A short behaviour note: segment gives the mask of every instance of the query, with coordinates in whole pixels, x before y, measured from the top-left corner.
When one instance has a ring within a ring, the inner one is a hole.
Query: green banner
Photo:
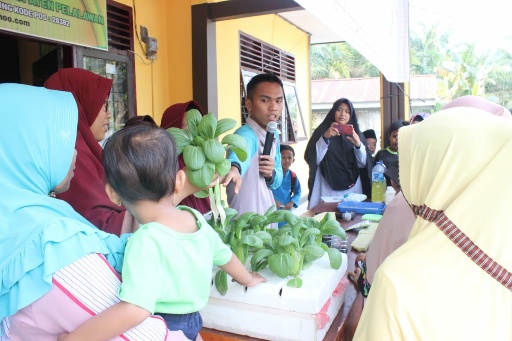
[[[0,2],[0,30],[4,30],[57,41],[100,49],[108,51],[106,8],[106,0],[61,0],[57,1],[47,0],[5,0]]]

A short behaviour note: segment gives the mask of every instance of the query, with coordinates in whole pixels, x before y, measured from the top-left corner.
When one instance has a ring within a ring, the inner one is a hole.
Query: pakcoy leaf
[[[303,282],[301,278],[295,277],[286,282],[288,287],[296,288],[300,288],[302,286]]]
[[[217,123],[217,126],[215,132],[215,136],[213,137],[217,137],[226,132],[234,128],[237,124],[236,120],[229,118],[222,118],[224,119],[220,119]]]
[[[312,217],[304,217],[303,219],[302,217],[302,222],[306,225],[308,229],[311,228],[316,228],[318,229],[321,223]]]
[[[286,210],[282,210],[286,212],[286,213],[284,217],[285,221],[292,226],[294,226],[299,222],[301,221],[300,217],[299,217],[294,213],[292,211]]]
[[[209,196],[209,192],[208,189],[203,189],[205,190],[202,190],[198,192],[194,193],[194,196],[198,198],[205,198]]]
[[[323,248],[319,246],[315,245],[310,245],[306,246],[302,249],[301,250],[304,254],[307,253],[311,255],[315,258],[317,259],[323,256],[325,252]]]
[[[279,237],[274,239],[274,247],[275,245],[278,249],[280,248],[284,250],[288,253],[290,254],[296,250],[298,249],[298,244],[296,239],[291,236],[287,235],[283,235]]]
[[[257,213],[251,212],[247,212],[242,214],[236,219],[235,224],[235,229],[236,237],[239,239],[241,235],[242,230],[246,227],[247,227],[248,223],[252,216],[253,216]]]
[[[245,264],[246,259],[245,255],[245,251],[244,249],[248,247],[245,247],[241,244],[237,242],[237,243],[234,249],[233,248],[233,252],[238,259],[239,259],[242,264]]]
[[[215,169],[218,174],[222,177],[226,175],[227,175],[231,168],[231,164],[229,160],[225,159],[224,159],[219,162],[215,164]]]
[[[295,225],[292,226],[292,236],[295,238],[300,238],[302,229],[306,229],[306,225],[302,223],[302,222],[299,218],[298,221]]]
[[[268,258],[268,262],[270,270],[278,276],[282,278],[286,278],[289,275],[291,267],[293,266],[293,259],[289,254],[285,253],[280,253],[272,255]]]
[[[211,205],[212,216],[214,221],[217,222],[219,218],[219,213],[215,200],[215,194],[213,188],[209,188],[208,190],[209,192],[209,197]]]
[[[171,127],[166,130],[173,138],[175,142],[177,147],[177,152],[179,156],[182,153],[184,148],[189,145],[192,144],[193,136],[190,132],[189,130],[185,129],[183,130],[175,127]]]
[[[291,254],[293,261],[293,265],[290,271],[290,275],[293,276],[297,276],[300,272],[302,270],[303,262],[303,257],[298,251],[295,252]]]
[[[247,156],[247,144],[244,138],[239,135],[233,134],[229,134],[225,136],[224,136],[221,142],[224,145],[228,145],[224,148],[229,149],[231,149],[237,156],[239,160],[243,162],[246,160]]]
[[[253,247],[258,249],[262,249],[263,247],[263,243],[262,239],[253,234],[251,235],[246,235],[242,237],[239,241],[239,243]]]
[[[338,222],[336,222],[323,228],[321,232],[325,235],[334,235],[338,236],[344,240],[346,240],[346,233],[344,229],[340,226]]]
[[[303,246],[305,245],[307,240],[310,239],[311,236],[316,236],[320,234],[320,230],[319,230],[316,228],[308,228],[310,229],[305,229],[302,233],[300,237],[300,245]]]
[[[336,249],[332,248],[329,248],[327,251],[330,261],[331,268],[335,269],[339,269],[342,263],[342,256],[340,251]]]
[[[255,232],[264,230],[263,229],[263,227],[266,219],[265,216],[258,214],[254,214],[249,221],[249,223],[255,231]]]
[[[226,215],[226,222],[230,222],[231,224],[232,219],[238,215],[238,214],[237,210],[229,207],[224,207],[224,208]]]
[[[267,210],[264,215],[267,219],[268,217],[272,212],[276,211],[276,207],[275,205],[271,205]]]
[[[186,112],[186,117],[187,127],[191,133],[194,137],[198,135],[197,128],[202,118],[202,116],[200,112],[196,109],[191,109]]]
[[[192,141],[192,144],[195,146],[202,146],[205,141],[205,139],[203,137],[199,136],[195,136]]]
[[[205,153],[207,159],[216,164],[226,159],[225,158],[226,153],[224,148],[220,142],[214,139],[209,139],[204,142],[202,146]]]
[[[224,270],[220,270],[216,273],[215,277],[215,281],[214,279],[215,286],[219,293],[224,296],[227,292],[228,289],[227,276],[226,272]]]
[[[217,119],[214,114],[210,112],[207,115],[203,116],[197,127],[198,133],[198,135],[202,137],[206,140],[212,139],[215,137],[215,133],[217,125]]]
[[[219,236],[224,244],[228,244],[226,232],[222,230],[216,229],[216,231],[219,235]]]
[[[292,212],[287,210],[276,210],[269,214],[266,219],[265,224],[269,224],[282,222],[286,221],[289,223],[289,221],[288,220],[296,222],[298,217]],[[290,215],[294,217],[295,218],[291,218]],[[289,224],[291,225],[293,226],[295,224]]]
[[[292,229],[292,227],[288,226],[284,226],[278,229],[279,230],[270,229],[266,230],[270,233],[273,233],[272,237],[274,241],[275,238],[276,239],[281,236],[284,235],[291,233]]]
[[[255,236],[259,237],[263,242],[264,244],[268,244],[272,242],[272,238],[270,234],[268,232],[264,231],[259,231],[255,233]]]
[[[206,161],[203,167],[197,170],[192,170],[187,167],[186,172],[188,178],[192,184],[200,188],[204,188],[210,185],[213,180],[215,169],[214,164],[208,161]]]
[[[252,271],[257,271],[261,269],[260,264],[265,261],[269,259],[268,258],[274,254],[273,250],[263,249],[259,250],[252,256],[251,261],[251,267]]]
[[[187,167],[192,170],[197,170],[201,168],[205,165],[206,158],[204,153],[201,147],[189,145],[184,148],[183,153],[183,159]]]

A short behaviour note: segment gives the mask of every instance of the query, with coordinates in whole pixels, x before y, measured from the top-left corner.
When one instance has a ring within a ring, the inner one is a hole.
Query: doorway
[[[62,67],[72,67],[71,51],[71,47],[62,45],[48,43],[6,34],[0,34],[0,46],[2,46],[2,51],[0,54],[0,83],[18,83],[38,86],[42,86],[48,77]]]
[[[61,45],[15,35],[0,33],[0,45],[3,49],[0,53],[0,83],[17,83],[38,86],[44,86],[44,82],[61,67],[77,67],[89,70],[99,75],[113,80],[113,85],[108,101],[111,120],[106,137],[108,137],[116,131],[122,128],[128,119],[136,115],[133,59],[126,54],[114,53],[75,46]]]

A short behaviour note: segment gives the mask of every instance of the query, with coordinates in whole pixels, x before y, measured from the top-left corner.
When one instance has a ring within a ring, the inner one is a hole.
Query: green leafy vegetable
[[[198,135],[197,130],[197,128],[202,118],[202,116],[200,112],[196,109],[191,109],[186,112],[186,117],[187,127],[193,136],[197,136]]]
[[[206,161],[206,156],[201,147],[189,145],[184,148],[183,153],[183,158],[185,163],[190,170],[198,170],[204,166]],[[207,184],[211,183],[212,178],[209,183]]]
[[[192,143],[193,137],[189,130],[185,129],[183,130],[178,128],[172,127],[167,129],[168,133],[170,133],[173,137],[176,143],[177,147],[178,155],[182,153],[184,148]]]
[[[209,139],[204,142],[202,146],[204,150],[204,152],[207,158],[212,162],[216,164],[221,162],[226,159],[225,158],[225,150],[221,143],[218,141],[214,139]]]
[[[215,137],[217,137],[226,132],[232,129],[236,126],[236,122],[234,119],[226,118],[222,118],[224,119],[220,119],[217,123],[217,126],[215,132]]]
[[[187,176],[192,183],[201,188],[204,188],[210,185],[213,179],[210,174],[214,174],[215,169],[215,165],[209,161],[205,161],[204,166],[199,169],[195,170],[188,168],[186,172]]]
[[[217,290],[218,290],[220,294],[224,296],[227,292],[228,289],[227,276],[226,272],[224,270],[220,270],[216,273],[214,282]]]
[[[202,137],[206,140],[215,138],[215,133],[217,125],[217,120],[214,114],[210,112],[207,115],[203,116],[201,120],[198,125],[197,131],[198,135]]]

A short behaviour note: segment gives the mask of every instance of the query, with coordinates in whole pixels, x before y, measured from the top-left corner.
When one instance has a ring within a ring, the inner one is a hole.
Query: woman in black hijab
[[[365,138],[360,130],[352,103],[348,99],[342,98],[335,102],[323,122],[317,127],[308,143],[305,153],[305,159],[309,166],[309,178],[308,182],[309,192],[309,202],[308,209],[312,208],[321,202],[321,197],[342,196],[347,193],[364,193],[370,199],[371,189],[371,173],[373,162]],[[338,129],[341,124],[350,124],[353,128],[350,134],[342,134]]]

